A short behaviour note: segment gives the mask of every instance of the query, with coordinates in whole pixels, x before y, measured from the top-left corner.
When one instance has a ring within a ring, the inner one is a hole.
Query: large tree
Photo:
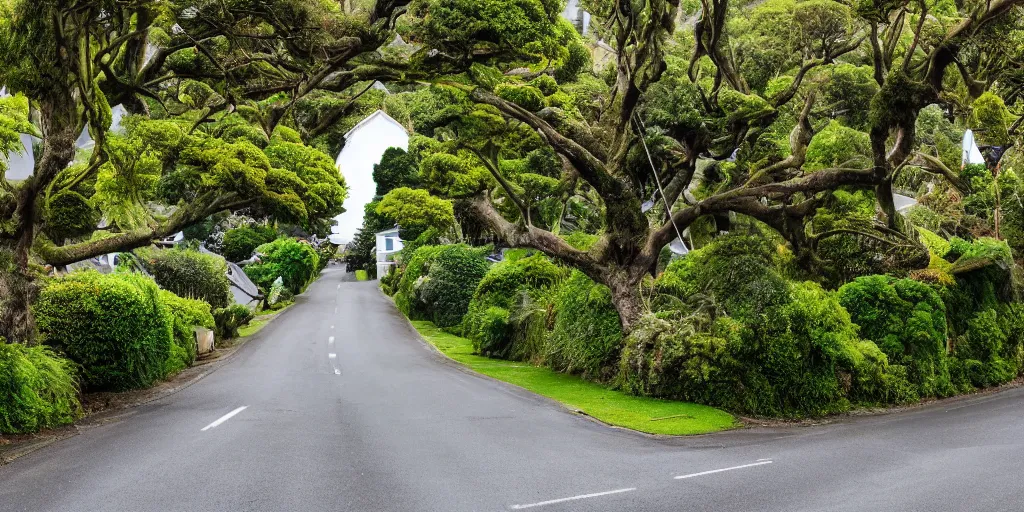
[[[17,97],[0,108],[0,124],[11,133],[29,133],[40,138],[32,176],[17,183],[0,175],[0,246],[12,256],[5,261],[3,289],[19,297],[6,299],[2,333],[13,339],[26,339],[33,332],[27,308],[32,296],[30,261],[62,265],[97,255],[140,247],[201,221],[214,212],[244,208],[302,223],[339,214],[345,191],[329,157],[303,144],[319,129],[345,115],[373,80],[402,74],[405,65],[377,50],[394,35],[395,19],[405,11],[408,0],[382,0],[353,7],[297,0],[263,2],[102,0],[0,0],[0,84]],[[143,119],[128,119],[123,134],[108,134],[112,121],[111,105],[120,104]],[[76,148],[76,140],[85,127],[95,143],[87,150]],[[103,233],[93,235],[88,222],[102,216],[110,222]],[[318,106],[302,118],[295,113],[301,101],[312,101]],[[0,148],[7,154],[21,149],[7,137]]]
[[[510,245],[537,248],[608,286],[626,331],[641,317],[640,281],[653,270],[664,247],[694,223],[737,215],[769,227],[785,238],[800,263],[810,270],[821,264],[820,246],[833,237],[850,237],[900,268],[927,266],[929,254],[915,232],[895,209],[892,183],[910,164],[955,179],[954,173],[937,166],[916,140],[917,113],[932,103],[948,104],[962,91],[975,98],[1014,68],[995,54],[1000,31],[1018,31],[1019,0],[965,3],[900,2],[847,4],[830,0],[774,0],[752,7],[733,6],[726,0],[703,0],[699,14],[676,36],[677,0],[595,0],[588,3],[601,35],[617,52],[603,89],[592,86],[590,95],[580,95],[578,81],[538,62],[524,68],[488,59],[472,37],[445,40],[452,59],[476,56],[474,72],[445,82],[467,94],[481,123],[454,123],[445,162],[422,162],[421,173],[435,181],[434,192],[469,202],[471,209]],[[558,234],[559,224],[539,220],[514,169],[502,163],[523,125],[561,158],[561,198],[597,197],[604,220],[599,241],[587,250],[575,247]],[[875,205],[866,217],[825,223],[816,215],[836,205],[834,191],[864,191]],[[485,178],[469,164],[450,159],[469,152],[476,156]],[[465,11],[451,20],[479,17],[478,8],[449,1]],[[453,22],[448,30],[455,34],[463,27]],[[652,197],[657,206],[643,204]]]

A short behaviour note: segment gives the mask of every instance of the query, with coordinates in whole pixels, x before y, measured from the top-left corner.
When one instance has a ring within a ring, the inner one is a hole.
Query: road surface
[[[98,426],[0,467],[0,511],[500,511],[504,510],[567,511],[1020,511],[1024,506],[1024,482],[1019,471],[1024,453],[1024,390],[1019,389],[905,412],[816,427],[751,429],[701,437],[661,439],[603,426],[517,388],[470,373],[431,351],[372,282],[348,282],[342,270],[331,270],[221,368],[182,391],[136,409],[121,420]]]

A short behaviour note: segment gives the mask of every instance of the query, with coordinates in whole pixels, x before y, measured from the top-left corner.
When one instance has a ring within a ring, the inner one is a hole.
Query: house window
[[[385,238],[385,251],[393,251],[394,249],[394,242],[393,238]]]

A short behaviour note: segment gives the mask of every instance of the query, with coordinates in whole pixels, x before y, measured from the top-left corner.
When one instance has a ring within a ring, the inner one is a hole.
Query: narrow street
[[[1024,497],[1018,469],[1024,453],[1024,390],[1018,389],[900,413],[852,420],[825,426],[743,430],[693,438],[661,439],[603,426],[522,390],[468,372],[428,348],[372,282],[349,282],[343,270],[331,270],[220,369],[184,390],[137,409],[118,421],[89,429],[0,468],[0,510],[5,511],[435,511],[566,510],[721,511],[1019,511]]]

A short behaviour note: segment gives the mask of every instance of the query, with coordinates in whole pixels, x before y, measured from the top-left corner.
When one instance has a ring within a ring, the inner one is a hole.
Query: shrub
[[[510,345],[511,333],[509,311],[500,307],[492,306],[481,312],[473,326],[472,330],[467,330],[474,343],[474,348],[476,352],[489,357],[502,358],[507,358]]]
[[[858,339],[856,327],[833,294],[810,282],[788,283],[788,302],[771,307],[763,316],[750,317],[743,321],[716,313],[714,309],[698,309],[682,315],[675,311],[645,316],[627,339],[620,364],[619,383],[631,393],[694,401],[760,415],[799,417],[846,411],[853,402],[872,403],[895,403],[917,398],[901,373],[902,367],[892,366],[873,342]]]
[[[691,252],[687,257],[676,260],[669,265],[656,284],[657,291],[681,301],[693,303],[694,299],[702,300],[706,305],[724,309],[729,315],[741,320],[757,318],[773,307],[788,303],[790,299],[786,281],[774,267],[775,251],[768,241],[760,237],[740,235],[728,235],[717,238],[707,246]]]
[[[256,252],[260,254],[260,262],[243,267],[245,272],[249,278],[263,290],[269,290],[276,277],[282,277],[285,286],[294,294],[300,294],[316,276],[319,260],[316,250],[308,244],[287,238],[283,238],[257,247]]]
[[[956,341],[954,352],[961,385],[969,384],[976,387],[984,387],[1002,384],[1016,378],[1019,368],[1018,361],[1012,358],[1014,350],[1006,351],[1012,335],[1011,329],[1020,327],[1001,320],[995,309],[989,309],[977,313],[969,322],[965,334]],[[1005,353],[1010,351],[1011,359],[1004,358]],[[1011,326],[1006,330],[1004,326]],[[1013,314],[1007,310],[1007,314]]]
[[[239,304],[235,304],[225,308],[221,308],[213,311],[216,336],[223,339],[229,339],[239,337],[238,329],[248,324],[254,317],[254,313],[246,306]]]
[[[29,347],[19,344],[8,344],[0,337],[0,434],[11,434],[28,433],[73,422],[81,413],[74,364],[60,357],[49,348],[44,346]]]
[[[397,290],[394,296],[396,305],[405,315],[414,320],[428,319],[427,305],[419,300],[419,289],[425,280],[429,265],[437,255],[443,250],[445,246],[422,245],[412,251],[407,263],[404,268],[398,281]],[[403,256],[409,247],[407,245],[403,250]]]
[[[227,266],[225,260],[217,255],[202,253],[198,251],[184,248],[160,249],[150,247],[135,251],[143,265],[161,287],[172,292],[177,296],[203,300],[215,308],[227,306],[231,301],[230,283],[227,277]]]
[[[85,389],[117,391],[146,387],[164,376],[164,365],[168,358],[172,341],[172,326],[169,315],[159,297],[159,290],[153,280],[138,274],[118,274],[104,275],[94,271],[83,271],[53,280],[42,291],[33,309],[35,314],[42,342],[57,349],[82,367],[82,382]]]
[[[277,237],[277,232],[272,226],[242,226],[224,232],[221,254],[229,261],[236,262],[249,259],[258,246],[274,241]]]
[[[194,332],[194,327],[204,327],[208,329],[214,329],[215,325],[209,304],[201,300],[184,298],[178,296],[166,290],[161,290],[160,298],[171,317],[173,333],[173,344],[165,368],[165,374],[170,375],[190,366],[194,363],[197,355],[197,349]]]
[[[838,291],[840,304],[849,311],[854,323],[860,326],[860,335],[875,342],[892,363],[907,366],[909,380],[916,385],[921,396],[945,396],[953,393],[946,357],[946,308],[938,294],[925,284],[907,279],[896,279],[885,276],[863,276],[845,285]]]
[[[505,310],[505,323],[508,323],[508,311],[519,298],[520,293],[533,293],[550,288],[566,277],[566,270],[554,264],[542,254],[518,258],[514,254],[506,254],[506,259],[491,267],[477,287],[469,306],[464,322],[464,334],[475,342],[477,352],[493,357],[508,358],[511,347],[512,330],[504,329],[505,337],[495,338],[492,331],[486,331],[489,337],[486,341],[482,337],[485,332],[484,324],[492,322],[487,313],[494,308]]]
[[[488,248],[484,250],[471,248],[463,245],[450,245],[444,247],[433,259],[429,265],[428,278],[421,286],[419,292],[421,301],[426,304],[432,320],[438,327],[447,328],[459,325],[467,311],[476,287],[488,270],[488,264],[484,258]]]
[[[662,397],[739,408],[742,401],[738,395],[741,391],[739,365],[732,355],[741,343],[736,322],[724,317],[719,319],[709,332],[695,332],[694,326],[659,318],[654,315],[644,315],[626,340],[619,367],[619,383],[623,390],[636,395]]]
[[[581,374],[588,379],[608,380],[614,370],[614,365],[619,355],[623,335],[618,314],[612,303],[610,290],[605,286],[594,282],[578,270],[574,270],[569,277],[554,292],[555,315],[554,324],[545,349],[545,361],[555,370]]]

